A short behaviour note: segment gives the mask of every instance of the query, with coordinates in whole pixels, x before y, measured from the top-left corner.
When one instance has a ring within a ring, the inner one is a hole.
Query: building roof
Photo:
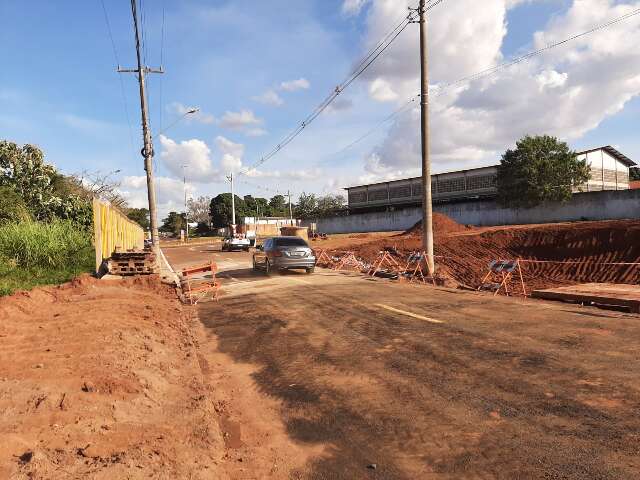
[[[421,179],[420,175],[415,177],[401,178],[378,182],[360,185],[345,187],[343,189],[347,190],[355,188],[359,188],[365,186],[370,186],[381,185],[401,181],[409,181],[414,180]],[[463,173],[490,168],[496,168],[498,165],[485,165],[487,166],[476,167],[467,169],[459,170],[453,170],[436,173],[433,173],[432,176],[442,175],[454,173]]]
[[[622,163],[628,167],[635,166],[637,163],[632,160],[613,147],[611,146],[603,146],[583,151],[576,153],[579,155],[585,154],[601,150],[605,151]],[[419,179],[422,177],[416,177],[402,178],[367,184],[345,187],[344,190],[347,190],[369,186],[381,185],[393,182],[402,181],[409,181]],[[449,171],[433,174],[433,176],[454,173],[463,173],[493,167],[497,167],[497,165],[489,165],[485,166],[468,169]]]
[[[596,151],[603,150],[615,158],[622,163],[629,167],[634,166],[637,164],[632,160],[613,147],[611,146],[601,146],[603,147],[594,148],[586,151],[578,152],[578,154],[585,154],[590,153]]]

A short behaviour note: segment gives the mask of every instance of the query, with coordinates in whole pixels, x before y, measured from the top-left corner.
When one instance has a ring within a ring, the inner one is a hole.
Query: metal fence
[[[124,214],[109,204],[93,199],[93,218],[96,260],[96,271],[99,269],[104,259],[111,257],[116,248],[125,250],[132,249],[144,249],[144,230],[136,223],[127,218]]]

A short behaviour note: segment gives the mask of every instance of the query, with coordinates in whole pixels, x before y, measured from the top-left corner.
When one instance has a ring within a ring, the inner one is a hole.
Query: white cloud
[[[249,127],[254,127],[263,124],[263,120],[256,117],[252,110],[243,110],[239,112],[235,112],[227,111],[223,116],[219,122],[219,126],[237,131],[241,131],[246,129]]]
[[[245,169],[241,172],[248,177],[257,178],[267,178],[304,181],[305,180],[317,180],[323,176],[323,172],[320,168],[302,169],[294,169],[283,172],[276,170],[263,171],[252,168],[250,169]]]
[[[155,178],[155,183],[157,199],[158,215],[159,222],[168,215],[169,211],[176,211],[180,212],[184,211],[184,199],[185,185],[182,180],[173,178],[160,176]],[[120,190],[122,195],[127,201],[128,205],[134,208],[148,208],[148,202],[146,180],[146,176],[129,176],[122,179]],[[186,189],[188,198],[195,196],[197,190],[195,186],[187,182]]]
[[[197,107],[189,107],[182,104],[178,102],[173,102],[167,106],[167,110],[171,113],[182,116],[186,115],[185,120],[189,121],[193,120],[205,124],[213,124],[215,121],[215,117],[208,113],[204,112],[200,110],[194,113],[188,113],[193,109]]]
[[[381,102],[387,102],[397,100],[399,95],[394,91],[389,82],[388,82],[382,78],[377,78],[370,83],[369,90],[370,96],[374,99]]]
[[[242,159],[244,155],[244,145],[236,143],[222,136],[218,136],[215,140],[216,147],[222,153],[221,165],[223,173],[232,172],[238,172],[242,167]]]
[[[431,149],[435,172],[497,162],[501,154],[524,134],[552,134],[569,141],[577,139],[600,124],[605,118],[620,111],[629,100],[640,94],[640,51],[630,46],[640,44],[640,27],[637,22],[627,21],[581,38],[487,78],[446,90],[431,100]],[[430,11],[431,23],[439,27],[430,29],[431,56],[430,80],[441,85],[503,62],[501,50],[507,28],[506,11],[518,3],[511,0],[459,0]],[[396,94],[398,106],[419,91],[418,43],[413,35],[404,35],[365,74],[371,98],[390,101]],[[419,114],[416,108],[397,119],[385,139],[365,161],[367,174],[380,176],[413,171],[420,165]],[[575,0],[569,10],[553,17],[545,29],[532,36],[534,50],[559,41],[625,14],[640,6],[639,1]],[[396,22],[395,15],[409,0],[373,0],[367,19],[368,28],[366,45],[370,46]]]
[[[368,1],[369,0],[344,0],[342,7],[342,12],[346,15],[357,15]]]
[[[310,89],[310,82],[304,78],[300,78],[296,80],[285,81],[280,84],[280,89],[284,91],[291,92],[304,89]]]
[[[177,177],[183,176],[183,165],[187,166],[185,170],[188,178],[193,181],[204,182],[212,181],[219,176],[219,172],[213,167],[211,156],[211,151],[204,141],[197,139],[186,140],[179,143],[163,135],[160,135],[160,142],[162,149],[160,157],[166,167],[171,173]]]
[[[268,132],[265,130],[261,128],[256,128],[252,129],[249,129],[245,131],[245,135],[248,137],[258,137],[266,135]]]
[[[284,101],[277,92],[271,89],[258,96],[254,97],[253,96],[253,100],[266,105],[274,106],[278,107],[283,105]]]

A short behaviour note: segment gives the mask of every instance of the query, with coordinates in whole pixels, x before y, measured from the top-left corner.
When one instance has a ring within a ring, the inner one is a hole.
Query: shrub
[[[74,263],[76,258],[86,254],[87,250],[91,250],[91,241],[90,234],[85,230],[79,228],[69,221],[55,221],[50,223],[29,222],[11,223],[0,226],[0,257],[14,262],[16,266],[25,268],[36,267],[63,267]]]
[[[12,222],[23,222],[31,219],[27,206],[21,196],[12,188],[8,186],[0,186],[0,225]]]

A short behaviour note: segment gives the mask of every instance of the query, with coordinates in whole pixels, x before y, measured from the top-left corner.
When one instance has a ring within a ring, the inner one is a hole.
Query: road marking
[[[375,306],[397,313],[418,319],[433,323],[437,323],[439,324],[444,323],[443,321],[427,317],[410,312],[404,311],[387,305],[381,304],[375,304]]]

